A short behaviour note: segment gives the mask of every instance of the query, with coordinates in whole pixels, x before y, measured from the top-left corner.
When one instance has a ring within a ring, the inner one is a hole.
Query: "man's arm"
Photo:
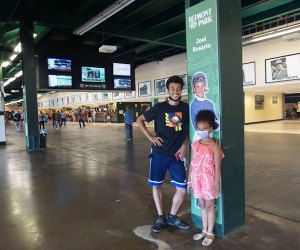
[[[162,144],[163,140],[159,137],[155,136],[153,136],[147,128],[145,124],[146,119],[145,119],[144,115],[142,115],[138,117],[136,121],[139,126],[141,130],[144,134],[154,145],[158,146],[162,146]]]
[[[186,158],[187,150],[188,150],[189,140],[189,134],[187,129],[185,139],[182,144],[182,145],[178,150],[176,153],[177,155],[179,152],[181,160],[184,160],[182,159]]]
[[[220,147],[218,143],[214,143],[212,146],[212,150],[214,154],[215,168],[215,180],[214,193],[216,197],[220,196],[220,188],[221,170],[222,152]]]

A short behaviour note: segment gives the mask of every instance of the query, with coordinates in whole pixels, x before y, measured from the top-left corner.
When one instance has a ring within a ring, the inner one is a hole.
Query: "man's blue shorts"
[[[182,160],[177,161],[174,155],[174,157],[167,156],[160,153],[154,150],[152,150],[150,154],[150,171],[148,180],[148,184],[152,186],[161,186],[163,183],[167,170],[169,170],[171,181],[171,185],[174,186],[181,188],[186,188],[187,184],[186,183],[186,171],[184,163]]]

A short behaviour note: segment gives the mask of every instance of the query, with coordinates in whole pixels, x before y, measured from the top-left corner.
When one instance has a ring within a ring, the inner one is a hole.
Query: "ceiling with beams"
[[[147,62],[163,60],[163,58],[185,52],[186,43],[185,38],[185,0],[136,0],[128,6],[92,29],[80,37],[80,41],[84,46],[99,47],[103,44],[115,45],[119,48],[112,56],[116,58],[133,52],[137,66]],[[11,56],[15,47],[19,42],[19,30],[20,10],[23,4],[31,9],[34,22],[34,31],[37,35],[34,43],[56,40],[72,43],[74,39],[73,31],[112,4],[116,0],[74,0],[70,1],[54,0],[49,1],[33,0],[0,0],[0,64]],[[278,20],[275,25],[287,20],[290,13],[300,13],[300,0],[241,0],[243,33],[248,34],[259,31],[265,22],[272,20]],[[19,54],[9,66],[3,69],[3,75],[4,79],[14,75],[21,67]],[[13,82],[5,88],[5,92],[10,93],[12,89],[21,89],[21,79]],[[21,93],[11,94],[6,101],[20,98]],[[191,3],[201,2],[190,0]]]

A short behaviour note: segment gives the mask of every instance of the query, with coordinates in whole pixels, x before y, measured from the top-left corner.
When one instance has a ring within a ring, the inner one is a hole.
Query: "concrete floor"
[[[200,243],[192,241],[192,236],[198,230],[194,228],[187,231],[179,231],[167,227],[161,234],[150,235],[150,226],[156,217],[151,190],[146,183],[148,172],[148,155],[150,144],[142,135],[138,128],[134,128],[134,141],[128,144],[124,139],[124,126],[97,124],[90,125],[81,130],[74,124],[67,124],[67,128],[57,131],[50,126],[48,130],[48,150],[27,153],[24,144],[24,133],[17,134],[12,126],[8,126],[7,146],[0,149],[0,249],[52,249],[76,250],[81,249],[141,249],[145,250],[150,249],[201,249]],[[246,225],[225,239],[217,239],[211,249],[300,249],[300,199],[299,151],[300,135],[252,133],[247,132],[245,137],[246,159]],[[190,223],[188,195],[180,211],[181,218]],[[166,183],[164,191],[166,202],[165,206],[169,208],[173,192],[173,188]],[[137,234],[141,234],[149,240],[139,237],[133,232],[137,227]]]

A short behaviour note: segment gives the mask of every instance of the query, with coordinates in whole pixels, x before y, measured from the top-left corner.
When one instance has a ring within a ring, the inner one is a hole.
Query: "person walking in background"
[[[56,113],[57,112],[53,111],[52,116],[52,122],[53,128],[56,124]]]
[[[78,108],[77,113],[76,111],[77,119],[79,123],[80,129],[82,127],[81,124],[82,122],[84,128],[85,126],[85,124],[83,114],[81,108]]]
[[[201,110],[196,116],[196,123],[200,139],[193,142],[191,146],[192,148],[192,154],[189,172],[187,189],[189,192],[193,192],[195,198],[200,202],[202,223],[203,227],[201,233],[195,234],[193,238],[195,240],[203,240],[202,245],[205,246],[210,246],[215,238],[213,231],[216,217],[214,205],[214,200],[220,196],[221,166],[221,161],[224,155],[219,145],[210,135],[216,126],[215,115],[211,110]]]
[[[60,114],[61,116],[61,120],[60,127],[62,127],[63,123],[65,127],[66,125],[66,113],[63,109]]]
[[[17,132],[18,132],[22,131],[20,130],[21,122],[21,115],[19,111],[16,111],[13,117],[13,118],[15,125],[15,126],[17,130]]]
[[[126,109],[127,109],[125,113],[124,114],[125,131],[126,135],[126,140],[130,141],[131,140],[133,139],[133,127],[132,127],[134,116],[133,117],[133,112],[130,107],[131,106],[127,106]]]
[[[59,111],[57,111],[55,115],[55,123],[56,129],[60,129],[61,127],[61,115]]]
[[[89,123],[92,124],[93,122],[92,115],[92,111],[89,109],[87,112],[88,121],[88,125]]]
[[[39,127],[40,131],[43,126],[43,129],[45,129],[44,124],[44,115],[42,111],[41,110],[38,118],[39,123]]]
[[[47,125],[48,123],[48,117],[47,112],[44,116],[44,124]]]

